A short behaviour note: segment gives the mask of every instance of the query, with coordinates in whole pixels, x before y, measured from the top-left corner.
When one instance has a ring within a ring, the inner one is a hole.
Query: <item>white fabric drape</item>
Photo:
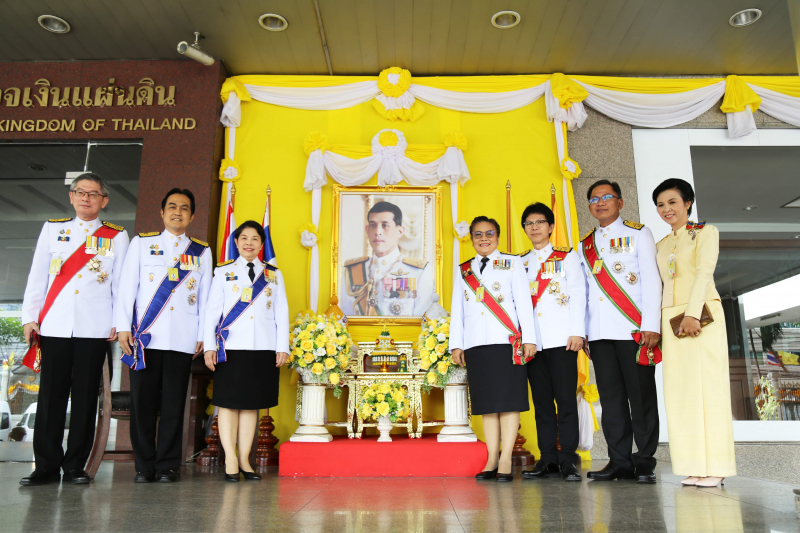
[[[569,246],[575,247],[577,243],[573,243],[571,220],[571,216],[567,184],[567,179],[562,177],[562,192],[563,204],[565,212],[565,216]],[[566,156],[566,150],[563,129],[563,122],[559,119],[553,120],[555,130],[556,144],[559,163],[563,163]]]
[[[800,99],[752,84],[747,84],[762,100],[759,109],[765,113],[777,119],[792,125],[800,127]]]
[[[342,85],[326,87],[268,87],[246,84],[244,85],[250,95],[254,100],[275,105],[297,109],[314,110],[329,110],[350,108],[375,98],[380,92],[376,81],[364,81]]]
[[[552,93],[550,79],[544,85],[544,92],[547,118],[550,122],[559,121],[567,124],[568,131],[575,131],[582,126],[588,117],[584,107],[583,102],[573,102],[569,108],[565,109],[561,107],[559,101]],[[557,127],[557,138],[562,131]],[[563,160],[563,156],[560,156],[560,160]]]
[[[408,90],[415,98],[434,106],[450,110],[478,113],[499,113],[521,108],[532,103],[542,97],[544,93],[544,83],[534,87],[499,93],[467,92],[460,92],[418,85],[412,83]]]

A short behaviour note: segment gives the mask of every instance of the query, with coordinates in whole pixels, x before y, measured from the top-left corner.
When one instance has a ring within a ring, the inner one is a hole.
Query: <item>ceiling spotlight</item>
[[[205,38],[198,32],[194,32],[195,38],[195,43],[189,44],[185,41],[178,43],[177,50],[179,53],[199,62],[204,65],[209,66],[215,62],[214,58],[200,49],[199,40]]]
[[[795,234],[794,239],[800,239],[800,235],[796,235]]]
[[[38,17],[38,22],[41,27],[50,32],[61,34],[68,33],[71,29],[70,24],[65,20],[59,17],[52,15],[43,15]]]
[[[501,11],[492,16],[491,21],[492,25],[500,29],[508,29],[518,25],[521,19],[520,15],[516,12],[512,11]]]
[[[762,15],[762,11],[754,8],[750,8],[738,12],[729,18],[729,24],[734,27],[744,27],[752,24],[759,20]]]
[[[743,210],[748,211],[752,211],[758,208],[758,206],[756,205],[748,205],[743,208]]]
[[[264,14],[259,17],[258,22],[261,27],[267,30],[276,32],[283,31],[288,28],[288,21],[283,17],[279,15],[269,13],[271,14]]]
[[[31,170],[35,171],[40,172],[47,170],[47,167],[41,164],[33,163],[27,165],[27,167]]]

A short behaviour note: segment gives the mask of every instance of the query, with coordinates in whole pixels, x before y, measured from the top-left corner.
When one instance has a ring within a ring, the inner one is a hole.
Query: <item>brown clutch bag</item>
[[[687,333],[679,334],[680,325],[686,313],[682,313],[670,319],[670,325],[674,334],[678,338],[683,338],[687,336]],[[702,308],[700,320],[701,329],[714,321],[713,317],[710,312],[710,311],[705,303]]]

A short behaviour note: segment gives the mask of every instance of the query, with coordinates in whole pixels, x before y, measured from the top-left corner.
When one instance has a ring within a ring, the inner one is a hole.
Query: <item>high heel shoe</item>
[[[716,486],[724,485],[724,478],[720,477],[706,477],[701,479],[696,482],[696,486],[700,487],[709,488],[718,487]]]
[[[498,469],[498,468],[493,469],[495,470],[487,471],[483,471],[478,473],[475,477],[476,479],[481,480],[486,480],[495,479],[497,475]]]
[[[233,474],[233,475],[225,473],[224,476],[224,480],[227,482],[238,482],[240,481],[240,477],[239,473]]]
[[[247,481],[259,481],[263,478],[261,476],[253,472],[249,472],[245,471],[240,467],[240,473],[244,476],[244,480]]]
[[[681,484],[685,486],[695,486],[699,480],[700,478],[696,476],[690,476],[692,477],[688,477],[681,481]]]
[[[496,481],[501,482],[509,482],[513,481],[514,475],[513,477],[513,473],[506,473],[508,474],[501,473],[497,473],[496,477]]]

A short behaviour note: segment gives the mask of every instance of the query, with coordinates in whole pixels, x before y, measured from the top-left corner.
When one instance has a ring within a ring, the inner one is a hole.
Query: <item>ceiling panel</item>
[[[796,74],[796,63],[786,0],[761,0],[756,4],[765,13],[760,21],[746,28],[730,28],[728,18],[737,11],[752,6],[752,0],[699,1],[693,0],[459,0],[192,0],[0,0],[0,61],[122,59],[177,59],[176,43],[191,39],[195,30],[206,36],[201,45],[205,51],[224,61],[230,73],[324,74],[328,72],[314,4],[319,4],[334,74],[374,74],[391,65],[410,69],[414,75],[520,74],[560,72],[617,75],[762,74]],[[74,29],[67,35],[47,34],[35,21],[40,14],[53,14],[67,19]],[[490,16],[500,10],[515,10],[523,16],[520,25],[505,31],[493,28]],[[257,25],[258,15],[273,12],[290,21],[285,32],[268,32]]]

